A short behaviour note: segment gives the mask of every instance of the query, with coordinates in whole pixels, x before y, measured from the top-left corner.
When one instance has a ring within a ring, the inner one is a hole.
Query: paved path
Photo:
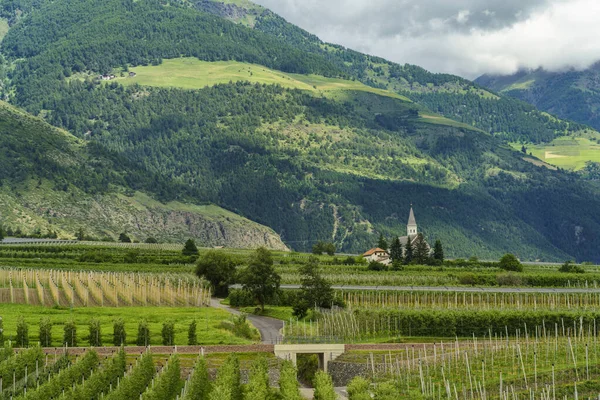
[[[276,344],[281,343],[283,338],[280,332],[283,327],[283,321],[273,318],[248,314],[247,318],[259,331],[261,335],[262,344]],[[221,304],[219,299],[211,298],[211,307],[223,309],[235,315],[240,315],[239,311],[226,305]]]
[[[334,290],[355,290],[378,291],[402,291],[425,292],[449,292],[502,293],[600,293],[600,288],[549,288],[527,287],[465,287],[435,286],[374,286],[352,285],[331,285]],[[286,284],[279,287],[283,289],[299,289],[301,285],[292,285]],[[237,284],[231,288],[241,288]]]

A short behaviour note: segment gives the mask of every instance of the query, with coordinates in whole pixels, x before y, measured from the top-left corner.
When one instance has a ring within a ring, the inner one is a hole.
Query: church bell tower
[[[418,234],[417,225],[413,210],[412,205],[411,205],[408,223],[407,224],[407,236],[409,237],[413,237],[417,235]]]

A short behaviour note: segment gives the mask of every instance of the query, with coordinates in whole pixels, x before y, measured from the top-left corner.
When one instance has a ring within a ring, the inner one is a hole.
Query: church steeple
[[[408,222],[407,227],[407,236],[412,237],[412,236],[416,236],[418,233],[417,225],[413,210],[412,205],[411,205]]]

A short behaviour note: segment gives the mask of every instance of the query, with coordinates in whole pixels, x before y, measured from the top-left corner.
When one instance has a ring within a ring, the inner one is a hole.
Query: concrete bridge
[[[328,363],[335,360],[345,352],[346,348],[345,344],[283,344],[274,346],[274,354],[279,358],[292,361],[294,365],[297,365],[297,354],[316,354],[319,358],[319,368],[326,372],[328,371]]]

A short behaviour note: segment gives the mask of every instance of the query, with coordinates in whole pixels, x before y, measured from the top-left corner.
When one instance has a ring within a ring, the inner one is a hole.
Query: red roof
[[[384,252],[382,253],[387,253],[387,251],[380,248],[374,248],[364,253],[363,256],[366,257],[373,255],[375,253]]]

